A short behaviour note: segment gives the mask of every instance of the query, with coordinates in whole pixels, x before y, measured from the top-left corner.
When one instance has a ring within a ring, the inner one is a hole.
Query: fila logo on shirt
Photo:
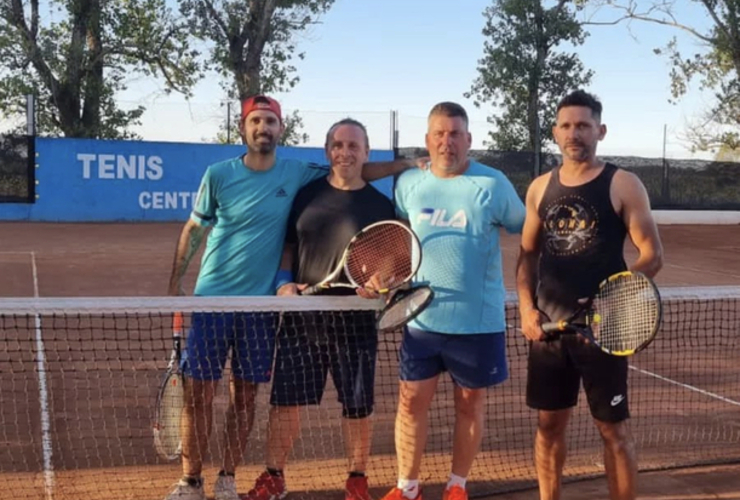
[[[422,208],[419,213],[416,220],[419,225],[425,222],[434,227],[442,227],[465,228],[467,225],[467,217],[465,211],[461,209],[453,213],[448,213],[447,209]]]

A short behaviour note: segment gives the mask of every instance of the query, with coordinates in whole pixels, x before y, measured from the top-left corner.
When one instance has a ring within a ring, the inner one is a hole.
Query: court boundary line
[[[637,367],[633,365],[629,365],[629,368],[638,372],[639,373],[655,378],[665,382],[671,384],[693,391],[717,400],[737,406],[740,406],[740,401],[736,401],[718,394],[710,392],[688,384],[683,383]]]
[[[722,271],[717,271],[695,268],[690,266],[686,266],[678,264],[665,263],[664,266],[693,272],[708,274],[727,277],[736,278],[740,278],[740,275],[732,274]]]
[[[39,396],[42,443],[42,447],[45,496],[46,500],[54,500],[54,486],[55,480],[52,459],[53,452],[51,436],[51,423],[49,407],[49,397],[45,350],[40,313],[34,314],[36,347],[37,353],[37,368],[39,383]],[[30,252],[33,280],[34,297],[39,299],[38,271],[35,251]]]

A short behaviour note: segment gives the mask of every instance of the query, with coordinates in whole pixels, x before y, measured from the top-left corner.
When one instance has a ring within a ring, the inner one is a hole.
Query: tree
[[[293,62],[294,58],[303,59],[304,53],[296,51],[296,36],[307,31],[318,22],[319,17],[330,9],[335,0],[180,0],[181,11],[188,20],[191,30],[211,44],[209,63],[223,78],[222,86],[228,98],[242,100],[260,93],[268,94],[290,90],[299,82]],[[306,135],[300,133],[300,123],[291,118],[292,132],[284,138],[299,140]]]
[[[133,137],[127,127],[137,123],[145,109],[141,106],[126,110],[119,106],[115,99],[133,77],[163,77],[166,92],[179,91],[187,94],[200,75],[194,52],[189,49],[189,35],[184,26],[177,23],[163,0],[46,0],[43,4],[44,16],[41,12],[39,0],[1,0],[0,5],[0,111],[6,115],[25,110],[25,94],[36,94],[38,106],[37,128],[40,134],[56,135],[60,133],[68,137],[117,138]]]
[[[707,51],[686,57],[681,52],[677,38],[673,37],[664,47],[655,49],[656,54],[667,56],[672,65],[670,76],[672,102],[676,102],[688,92],[692,80],[698,79],[700,89],[713,91],[715,104],[686,129],[686,138],[694,150],[727,152],[740,149],[740,3],[736,0],[691,0],[680,4],[675,0],[660,0],[648,2],[638,6],[635,0],[601,0],[596,6],[607,6],[620,12],[616,20],[597,24],[613,24],[635,20],[672,27],[687,33],[704,46]],[[692,6],[697,7],[706,15],[704,19],[694,17],[688,22],[679,21],[679,7],[687,8]],[[708,23],[706,28],[698,27]]]
[[[282,115],[285,128],[278,145],[287,146],[302,144],[308,142],[309,138],[308,134],[302,132],[303,124],[302,118],[297,111]],[[230,120],[230,134],[227,134],[225,123],[217,134],[215,142],[221,144],[231,144],[235,142],[234,139],[239,137],[239,113]]]
[[[736,163],[740,162],[740,149],[736,148],[732,148],[725,145],[723,145],[718,148],[714,158],[716,162],[729,162]]]
[[[545,8],[542,0],[494,0],[493,4],[484,10],[484,15],[487,21],[483,33],[487,38],[484,47],[484,57],[478,61],[478,75],[466,97],[474,96],[476,106],[488,101],[503,108],[502,114],[489,117],[488,121],[496,128],[489,133],[491,148],[516,151],[520,150],[533,151],[537,162],[544,141],[552,140],[551,128],[540,125],[554,122],[556,102],[567,92],[588,84],[592,77],[592,71],[586,71],[576,54],[554,51],[560,44],[569,43],[575,46],[583,44],[587,35],[575,18],[574,10],[568,8],[569,0],[558,0],[551,8]]]

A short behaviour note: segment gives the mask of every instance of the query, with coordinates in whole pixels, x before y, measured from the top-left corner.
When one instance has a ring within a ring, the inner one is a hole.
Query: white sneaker
[[[226,475],[223,476],[219,475],[214,486],[214,500],[240,500],[237,491],[236,482],[234,476]]]
[[[183,479],[181,479],[175,486],[173,490],[166,496],[164,500],[206,500],[206,498],[202,485],[199,487],[191,486],[188,482]]]

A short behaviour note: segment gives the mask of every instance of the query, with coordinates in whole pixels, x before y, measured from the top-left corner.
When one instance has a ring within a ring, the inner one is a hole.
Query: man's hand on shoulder
[[[424,156],[412,160],[412,163],[413,161],[415,167],[421,170],[429,170],[431,167],[431,160],[429,156]]]

